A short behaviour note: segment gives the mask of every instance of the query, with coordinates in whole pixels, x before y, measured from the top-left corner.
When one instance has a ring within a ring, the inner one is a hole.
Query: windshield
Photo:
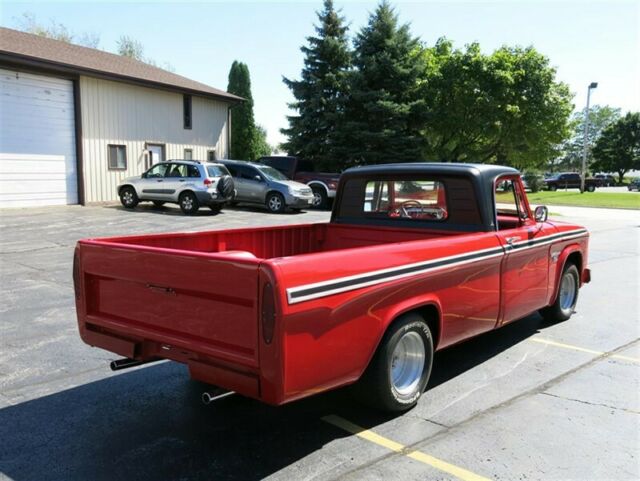
[[[279,171],[271,167],[267,166],[262,166],[264,167],[259,167],[260,172],[264,174],[269,180],[282,181],[290,180]]]

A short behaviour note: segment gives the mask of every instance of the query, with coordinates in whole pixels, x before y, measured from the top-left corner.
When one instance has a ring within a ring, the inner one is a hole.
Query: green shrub
[[[527,184],[529,188],[532,192],[537,192],[542,190],[543,184],[542,177],[538,174],[534,172],[528,172],[523,175],[523,179]]]

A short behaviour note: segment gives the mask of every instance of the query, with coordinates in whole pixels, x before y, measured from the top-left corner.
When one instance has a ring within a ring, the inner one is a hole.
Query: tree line
[[[283,78],[296,100],[288,106],[296,113],[288,117],[288,127],[281,131],[288,138],[282,146],[287,152],[313,161],[322,169],[336,171],[352,165],[424,160],[498,163],[526,170],[546,169],[552,159],[559,165],[578,154],[577,144],[571,133],[577,129],[576,118],[572,118],[572,94],[567,85],[557,80],[556,73],[548,58],[531,47],[504,46],[488,54],[483,52],[477,42],[456,49],[450,40],[441,37],[432,47],[427,45],[411,33],[409,25],[400,23],[398,16],[390,4],[383,0],[370,15],[366,25],[350,39],[347,22],[334,7],[332,0],[325,0],[313,35],[301,49],[304,55],[304,65],[299,80]]]

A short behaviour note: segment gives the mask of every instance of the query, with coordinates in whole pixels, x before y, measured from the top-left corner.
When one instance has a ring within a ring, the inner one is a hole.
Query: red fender
[[[580,244],[572,244],[565,247],[560,254],[556,263],[556,270],[554,274],[554,280],[552,292],[552,296],[549,300],[549,305],[552,305],[556,301],[559,290],[560,278],[564,269],[567,259],[572,253],[576,252],[580,253],[583,265],[584,263],[584,258]],[[584,277],[583,272],[580,272],[580,286],[582,286]],[[584,265],[580,266],[583,271],[585,270]]]

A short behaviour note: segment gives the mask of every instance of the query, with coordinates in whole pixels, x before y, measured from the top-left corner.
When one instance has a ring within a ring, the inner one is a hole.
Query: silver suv
[[[279,171],[269,166],[252,162],[229,160],[221,160],[220,163],[227,167],[233,177],[236,191],[233,203],[248,203],[265,205],[271,213],[283,213],[287,207],[293,210],[299,210],[312,207],[314,199],[313,192],[309,186],[289,179]]]
[[[226,202],[234,198],[234,182],[227,169],[222,164],[182,160],[168,160],[154,165],[140,176],[126,178],[116,188],[122,204],[126,208],[135,208],[140,201],[151,201],[160,208],[165,202],[177,203],[185,214],[190,215],[196,213],[201,205],[207,205],[214,213],[218,213]]]

